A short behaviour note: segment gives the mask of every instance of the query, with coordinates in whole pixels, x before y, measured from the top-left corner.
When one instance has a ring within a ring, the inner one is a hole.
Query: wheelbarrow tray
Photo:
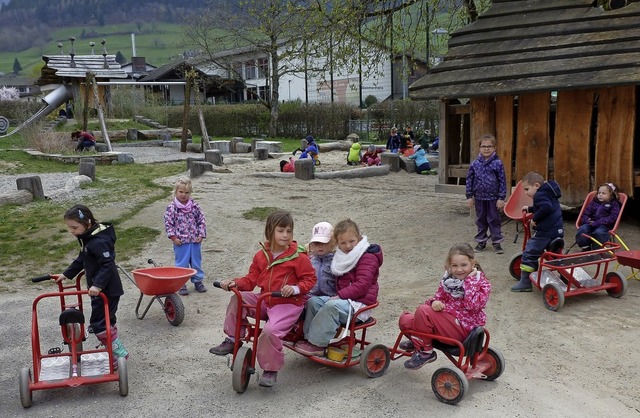
[[[196,270],[191,268],[165,266],[163,267],[152,267],[133,270],[132,273],[137,286],[143,294],[151,296],[171,294],[177,292],[192,276],[196,274]]]
[[[618,263],[622,265],[638,269],[640,269],[640,250],[629,250],[627,251],[619,251],[615,253],[617,258]]]

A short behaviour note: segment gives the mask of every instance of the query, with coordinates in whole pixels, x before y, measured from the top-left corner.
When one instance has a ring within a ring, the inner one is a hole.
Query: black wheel
[[[505,366],[505,362],[504,358],[502,354],[497,348],[489,347],[486,354],[483,358],[483,361],[490,363],[490,366],[484,373],[486,376],[485,380],[492,381],[496,379],[503,373]]]
[[[617,298],[624,296],[627,290],[627,281],[619,272],[611,271],[606,274],[605,279],[605,283],[612,283],[616,285],[615,287],[606,289],[607,293],[612,297]]]
[[[561,308],[564,304],[565,299],[563,290],[558,284],[554,283],[548,283],[543,287],[542,292],[543,301],[546,308],[553,311],[556,311]]]
[[[368,344],[366,347],[360,357],[360,364],[361,368],[368,377],[375,378],[383,375],[389,366],[390,362],[390,351],[384,344]]]
[[[118,367],[119,385],[119,392],[120,396],[127,396],[129,391],[128,386],[128,378],[127,363],[125,358],[119,357],[117,360]]]
[[[456,404],[460,402],[469,388],[468,380],[461,370],[452,366],[444,366],[444,367],[437,369],[432,376],[431,383],[432,389],[439,401],[448,404]]]
[[[24,408],[28,408],[32,406],[32,392],[30,389],[31,376],[30,369],[26,367],[21,369],[19,376],[19,383],[20,397],[21,403]]]
[[[512,256],[512,257],[509,262],[509,272],[512,277],[517,280],[520,280],[521,274],[521,272],[522,252],[520,252]]]
[[[164,308],[167,319],[171,325],[176,326],[180,325],[184,319],[184,307],[183,303],[181,299],[177,294],[171,294],[166,296],[164,303]]]
[[[232,385],[234,390],[238,393],[244,393],[249,383],[252,372],[251,362],[252,352],[250,348],[244,346],[239,348],[233,363],[232,376]]]

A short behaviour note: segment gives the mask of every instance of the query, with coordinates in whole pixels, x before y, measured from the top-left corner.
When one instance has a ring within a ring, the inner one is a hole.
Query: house
[[[131,62],[121,65],[121,69],[127,74],[128,78],[132,79],[137,80],[147,75],[151,72],[157,68],[157,66],[147,63],[145,57],[132,57]]]
[[[452,33],[444,61],[430,70],[428,74],[410,86],[410,97],[415,100],[440,99],[440,170],[437,191],[463,192],[467,166],[478,153],[477,139],[484,133],[496,134],[498,142],[498,153],[505,165],[509,184],[514,185],[527,171],[536,171],[557,181],[563,189],[562,202],[568,205],[579,205],[588,193],[604,182],[614,182],[631,197],[640,185],[640,140],[638,95],[640,82],[640,3],[632,3],[617,10],[607,11],[593,6],[593,0],[494,0],[491,8],[476,21]]]
[[[11,74],[0,74],[0,87],[4,86],[7,87],[12,87],[17,89],[19,93],[20,98],[27,98],[37,96],[40,94],[40,90],[39,86],[35,85],[35,80],[30,78],[10,73]]]

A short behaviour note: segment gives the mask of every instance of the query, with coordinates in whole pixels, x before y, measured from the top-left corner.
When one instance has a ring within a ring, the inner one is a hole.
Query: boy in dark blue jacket
[[[522,208],[533,215],[530,226],[536,230],[527,243],[521,259],[521,276],[519,282],[510,289],[514,292],[531,292],[532,286],[529,275],[538,269],[538,259],[553,240],[557,238],[563,238],[564,234],[562,214],[559,200],[561,193],[558,183],[554,181],[545,181],[542,175],[536,172],[529,172],[522,178],[522,184],[526,195],[533,198],[533,206],[526,206]]]

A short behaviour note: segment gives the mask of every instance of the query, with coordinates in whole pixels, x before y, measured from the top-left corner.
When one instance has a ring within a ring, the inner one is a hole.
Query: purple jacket
[[[337,277],[336,287],[338,296],[342,299],[348,299],[368,305],[376,303],[379,289],[378,281],[379,269],[383,262],[383,255],[381,247],[376,244],[372,244],[362,256],[354,268],[350,271],[341,276]]]
[[[585,210],[581,219],[581,224],[590,224],[594,227],[605,226],[611,229],[615,224],[620,214],[621,204],[618,200],[611,200],[608,202],[602,203],[596,196],[590,203]]]
[[[477,200],[505,200],[506,196],[506,179],[505,170],[502,162],[494,152],[486,161],[481,154],[470,165],[466,179],[466,199],[473,197]]]
[[[167,207],[164,216],[164,222],[166,233],[169,238],[176,236],[184,243],[194,243],[197,237],[206,238],[206,226],[205,217],[199,205],[194,200],[191,212],[185,212],[179,209],[173,200]]]

